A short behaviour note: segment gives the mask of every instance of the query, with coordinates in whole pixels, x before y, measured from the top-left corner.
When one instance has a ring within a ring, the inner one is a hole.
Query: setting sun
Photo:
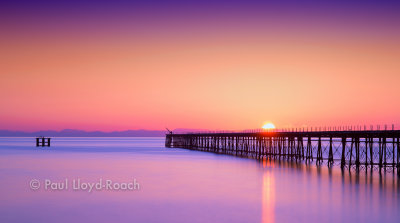
[[[263,125],[262,128],[265,129],[275,129],[275,125],[272,123],[267,123]]]

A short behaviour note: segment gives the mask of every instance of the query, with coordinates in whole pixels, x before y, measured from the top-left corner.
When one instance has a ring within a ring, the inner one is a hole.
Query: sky
[[[234,130],[260,128],[267,122],[273,122],[277,128],[320,126],[395,124],[400,130],[400,62],[400,2],[383,1],[149,1],[19,1],[0,2],[0,129],[31,131],[73,129],[112,131],[116,130],[180,128]]]

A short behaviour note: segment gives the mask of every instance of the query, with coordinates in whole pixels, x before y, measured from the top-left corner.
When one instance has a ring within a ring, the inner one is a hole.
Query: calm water
[[[400,190],[397,178],[391,173],[359,173],[346,171],[342,173],[340,169],[316,168],[314,164],[308,166],[279,161],[267,161],[261,162],[254,160],[181,149],[164,149],[164,138],[54,138],[50,148],[35,148],[33,138],[0,138],[0,222],[400,222]],[[140,187],[133,190],[100,189],[91,191],[72,188],[72,181],[86,183],[94,183],[107,180],[120,185],[131,183],[135,178]],[[67,178],[68,189],[52,189],[50,185],[45,189],[46,182],[57,183],[65,182]],[[30,188],[30,181],[37,179],[41,186],[36,190]]]

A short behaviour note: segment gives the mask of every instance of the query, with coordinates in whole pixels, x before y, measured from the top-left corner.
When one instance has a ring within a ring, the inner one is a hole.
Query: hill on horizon
[[[161,137],[168,133],[166,130],[153,130],[139,129],[135,130],[113,131],[109,132],[101,131],[88,131],[72,129],[65,129],[60,131],[50,130],[44,130],[31,132],[21,131],[4,130],[0,130],[0,137],[34,137],[38,136],[55,137]],[[204,131],[206,130],[178,128],[171,131],[179,133],[189,132]]]
[[[109,132],[99,131],[89,131],[70,129],[65,129],[60,131],[50,130],[45,130],[30,132],[20,131],[0,130],[0,137],[33,137],[37,136],[60,137],[159,137],[164,136],[167,132],[164,130],[146,130],[142,129],[136,130],[114,131]]]

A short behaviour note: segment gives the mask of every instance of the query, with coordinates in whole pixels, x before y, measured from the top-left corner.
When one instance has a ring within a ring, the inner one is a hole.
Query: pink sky
[[[32,131],[46,129],[62,130],[66,128],[109,131],[142,128],[146,129],[181,128],[212,129],[242,129],[259,128],[267,121],[273,122],[278,128],[309,126],[369,124],[395,124],[400,128],[400,105],[399,101],[400,63],[399,24],[383,13],[370,17],[366,13],[338,15],[282,13],[265,16],[261,13],[234,13],[228,14],[218,13],[170,16],[162,14],[152,20],[146,20],[149,16],[107,16],[95,15],[84,17],[74,16],[69,19],[33,16],[1,24],[5,32],[0,38],[0,72],[1,76],[0,89],[0,129]]]

